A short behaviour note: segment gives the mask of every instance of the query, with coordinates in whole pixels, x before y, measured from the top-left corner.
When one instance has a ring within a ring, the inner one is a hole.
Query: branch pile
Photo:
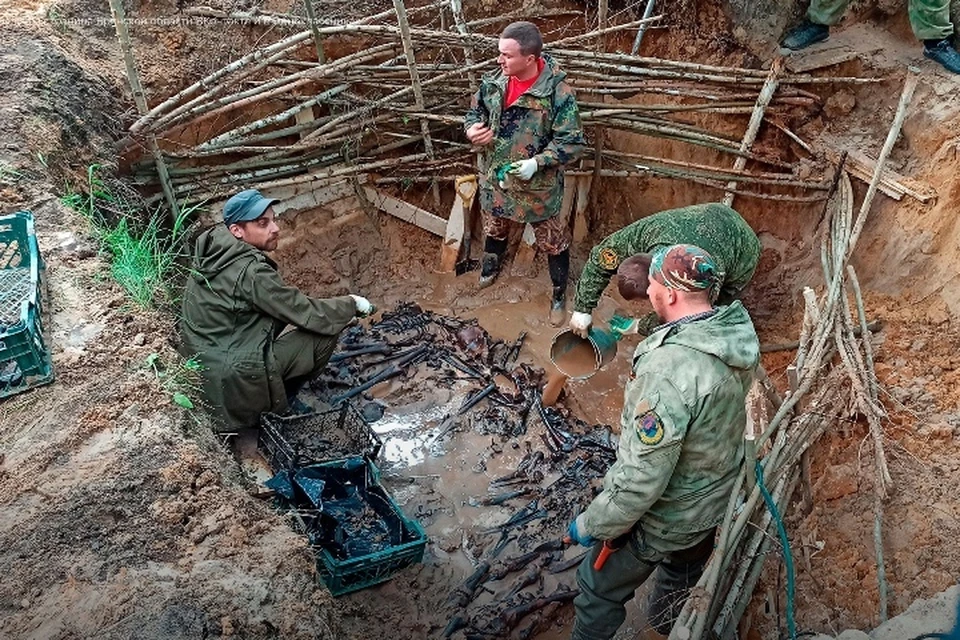
[[[246,55],[154,106],[129,128],[134,142],[156,137],[169,167],[173,190],[180,199],[194,201],[222,195],[243,186],[271,187],[372,173],[393,182],[442,181],[475,171],[475,153],[463,136],[461,123],[480,74],[496,68],[497,37],[475,32],[520,17],[512,14],[466,22],[457,0],[396,11],[387,11],[345,24],[316,24],[316,29],[304,31]],[[660,18],[654,17],[558,38],[547,43],[547,51],[558,60],[578,94],[584,126],[591,131],[621,132],[665,139],[732,157],[724,166],[691,163],[669,158],[635,156],[606,149],[601,153],[599,174],[608,177],[654,176],[689,180],[723,190],[731,182],[744,195],[794,201],[824,200],[830,183],[799,175],[795,165],[774,151],[745,150],[723,130],[738,129],[743,116],[751,114],[768,73],[762,70],[718,66],[594,51],[591,42],[609,33],[631,30]],[[874,82],[864,78],[824,78],[801,74],[781,74],[778,90],[766,107],[766,116],[777,119],[808,115],[820,108],[820,98],[808,89],[820,84]],[[254,24],[297,24],[298,16],[225,14],[204,8],[187,12],[245,19]],[[318,63],[313,32],[332,50],[350,52]],[[731,169],[735,158],[753,161],[767,170]],[[152,167],[145,162],[138,166],[144,183],[156,182]],[[583,20],[570,18],[561,36]]]
[[[911,72],[907,78],[895,118],[880,156],[869,188],[854,220],[854,195],[848,174],[841,167],[835,197],[830,201],[822,228],[821,260],[825,281],[825,292],[819,298],[811,288],[804,291],[806,307],[796,358],[792,366],[797,374],[797,385],[785,401],[773,400],[774,414],[756,442],[759,449],[767,448],[761,460],[764,481],[780,513],[784,512],[801,474],[801,456],[831,425],[848,418],[862,417],[868,423],[874,456],[875,523],[874,532],[882,620],[887,619],[886,584],[881,540],[884,499],[892,485],[885,457],[881,421],[887,416],[879,398],[871,342],[858,281],[853,266],[849,264],[883,173],[883,165],[898,136],[918,78]],[[717,549],[677,620],[669,640],[731,639],[737,637],[737,625],[749,602],[763,566],[763,561],[776,534],[776,523],[761,499],[760,487],[751,482],[755,461],[748,460],[729,501],[726,517],[718,535]],[[792,602],[788,593],[788,622],[791,617]]]

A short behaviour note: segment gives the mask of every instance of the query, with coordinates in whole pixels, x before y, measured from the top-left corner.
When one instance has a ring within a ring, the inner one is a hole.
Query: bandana
[[[709,291],[711,303],[716,299],[724,274],[719,268],[712,256],[704,250],[693,245],[679,244],[668,247],[660,247],[653,254],[651,259],[650,276],[665,287],[686,292],[692,292],[704,290]]]

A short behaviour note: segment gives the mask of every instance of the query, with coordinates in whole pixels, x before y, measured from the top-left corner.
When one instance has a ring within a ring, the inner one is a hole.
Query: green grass
[[[202,393],[202,376],[203,366],[195,356],[169,364],[161,362],[159,353],[153,353],[145,359],[145,366],[151,369],[164,390],[170,395],[174,403],[183,408],[189,410],[195,409],[196,399],[200,398]]]
[[[168,229],[163,224],[166,217],[158,207],[143,223],[143,212],[114,194],[99,176],[99,165],[91,165],[87,170],[87,192],[71,192],[61,198],[61,202],[81,214],[88,222],[109,262],[111,277],[123,287],[134,303],[143,308],[159,307],[176,302],[178,290],[176,283],[184,268],[180,263],[186,255],[187,220],[201,205],[183,208]]]

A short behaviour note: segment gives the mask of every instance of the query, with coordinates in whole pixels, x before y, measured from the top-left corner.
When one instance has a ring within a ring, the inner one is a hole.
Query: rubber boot
[[[502,262],[507,246],[507,239],[495,239],[487,237],[485,241],[484,252],[481,262],[481,272],[479,280],[479,288],[482,289],[492,285],[499,273]]]
[[[826,25],[817,24],[804,19],[801,23],[789,31],[782,42],[782,46],[788,49],[795,51],[804,49],[814,44],[828,39],[829,35],[829,27]]]
[[[569,271],[569,249],[558,254],[548,256],[548,266],[553,288],[553,292],[549,320],[550,324],[555,327],[561,327],[566,319],[565,296]]]
[[[948,39],[941,40],[924,40],[924,56],[940,64],[947,70],[956,74],[960,74],[960,54],[950,43]]]

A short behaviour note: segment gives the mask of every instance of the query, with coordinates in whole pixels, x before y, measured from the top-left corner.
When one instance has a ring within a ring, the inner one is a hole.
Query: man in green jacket
[[[609,640],[625,619],[625,606],[636,590],[659,566],[658,577],[649,602],[648,619],[657,632],[667,636],[687,592],[698,580],[713,549],[713,533],[721,521],[742,462],[746,396],[759,360],[759,343],[752,322],[740,302],[718,307],[712,305],[720,285],[717,263],[702,249],[688,245],[658,248],[652,256],[648,297],[664,324],[637,346],[633,362],[633,373],[626,387],[617,460],[605,474],[602,491],[568,527],[571,540],[593,548],[577,571],[580,593],[575,600],[576,616],[572,640]],[[599,570],[593,568],[605,540],[616,549]]]
[[[725,306],[737,298],[752,278],[760,258],[761,245],[757,236],[744,219],[731,207],[718,203],[708,203],[663,211],[643,218],[610,235],[593,248],[578,283],[570,325],[570,329],[585,338],[592,323],[592,313],[611,278],[625,260],[638,256],[626,266],[631,267],[625,276],[634,278],[638,286],[633,294],[621,287],[621,294],[628,299],[643,297],[647,284],[646,270],[636,268],[649,262],[649,255],[658,248],[678,244],[690,244],[700,247],[713,256],[722,275],[718,303]],[[638,331],[646,336],[659,323],[655,314],[651,314],[639,322]]]
[[[224,224],[207,230],[197,238],[191,273],[183,296],[181,321],[182,353],[187,357],[197,356],[202,364],[205,395],[223,430],[230,431],[258,426],[260,413],[283,411],[300,386],[324,369],[337,343],[339,333],[356,317],[368,316],[374,309],[367,299],[352,295],[323,299],[312,298],[283,283],[275,263],[264,253],[276,249],[279,233],[272,205],[278,201],[265,198],[256,190],[244,190],[229,199],[223,209]]]
[[[923,51],[924,56],[935,61],[952,73],[960,73],[960,55],[950,42],[954,31],[950,15],[950,0],[908,0],[908,16],[914,35],[924,44]],[[827,39],[829,35],[829,28],[839,22],[851,0],[812,0],[804,20],[788,32],[782,43],[785,48],[793,50],[800,50]]]
[[[516,22],[506,26],[499,39],[499,70],[485,75],[464,122],[466,136],[473,144],[483,148],[485,157],[480,168],[480,204],[484,219],[485,242],[479,287],[490,286],[499,272],[511,227],[517,224],[532,223],[537,248],[547,254],[553,293],[550,320],[556,327],[563,323],[571,237],[567,222],[559,217],[564,188],[563,167],[582,156],[585,143],[574,91],[565,82],[566,75],[551,57],[542,54],[543,40],[538,28],[530,22]]]

